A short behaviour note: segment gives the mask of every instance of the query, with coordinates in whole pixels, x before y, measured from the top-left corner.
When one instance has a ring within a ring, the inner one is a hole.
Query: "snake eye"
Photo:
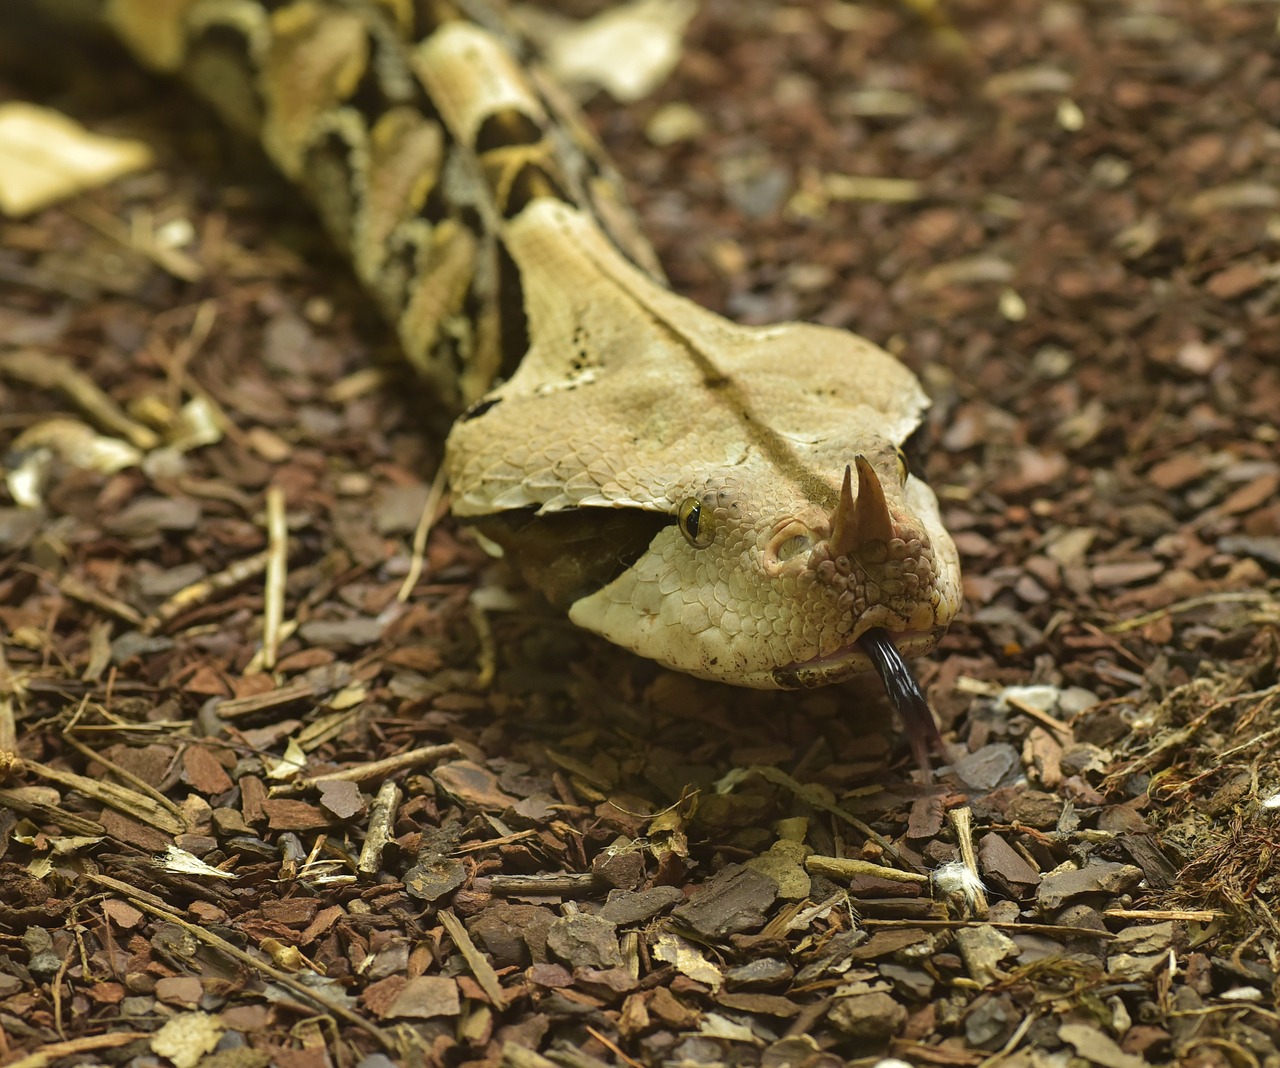
[[[686,498],[680,503],[677,513],[678,527],[685,538],[694,548],[704,548],[710,544],[714,535],[714,523],[710,513],[704,513],[701,502],[696,498]]]
[[[800,554],[809,550],[813,547],[813,538],[806,534],[797,534],[785,540],[776,550],[776,556],[779,563],[784,563]]]
[[[895,451],[897,457],[900,481],[905,484],[907,479],[910,474],[910,464],[906,452],[900,447],[895,447]]]

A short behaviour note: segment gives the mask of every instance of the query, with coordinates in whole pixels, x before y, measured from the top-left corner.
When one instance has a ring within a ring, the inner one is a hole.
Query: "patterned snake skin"
[[[928,402],[916,377],[893,357],[856,335],[802,323],[746,329],[708,312],[667,289],[652,251],[633,226],[618,183],[571,105],[517,52],[496,12],[475,0],[294,0],[106,0],[106,18],[148,66],[183,76],[235,126],[257,138],[282,172],[305,189],[399,334],[404,351],[440,398],[461,412],[448,439],[446,461],[454,511],[512,556],[530,580],[578,624],[674,669],[729,683],[764,688],[823,685],[869,669],[857,639],[881,627],[905,656],[929,650],[957,611],[961,592],[957,556],[929,486],[909,471],[901,446],[919,426]]]

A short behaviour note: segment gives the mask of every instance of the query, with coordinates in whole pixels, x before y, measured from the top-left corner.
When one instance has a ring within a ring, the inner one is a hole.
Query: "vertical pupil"
[[[686,519],[686,526],[691,539],[696,540],[698,535],[699,528],[700,504],[695,503],[689,508]]]

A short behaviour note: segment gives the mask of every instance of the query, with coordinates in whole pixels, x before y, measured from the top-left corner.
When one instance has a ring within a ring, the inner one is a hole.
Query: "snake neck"
[[[259,141],[276,166],[310,196],[329,234],[348,253],[357,274],[395,326],[405,355],[447,408],[462,410],[514,373],[530,345],[524,271],[508,247],[507,234],[532,205],[551,199],[587,221],[609,248],[654,281],[663,279],[655,254],[634,223],[619,180],[573,103],[528,61],[494,9],[483,3],[341,4],[312,0],[277,5],[249,0],[213,4],[196,0],[107,0],[106,15],[120,37],[149,67],[181,76],[232,126]]]

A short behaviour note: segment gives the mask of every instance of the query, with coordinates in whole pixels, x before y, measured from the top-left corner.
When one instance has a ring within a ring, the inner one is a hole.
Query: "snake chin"
[[[773,681],[778,688],[791,690],[817,688],[858,676],[874,672],[874,665],[855,640],[834,652],[775,668],[772,672]],[[901,631],[889,632],[894,644],[904,658],[910,659],[927,653],[933,649],[946,628],[936,628],[928,631]]]

